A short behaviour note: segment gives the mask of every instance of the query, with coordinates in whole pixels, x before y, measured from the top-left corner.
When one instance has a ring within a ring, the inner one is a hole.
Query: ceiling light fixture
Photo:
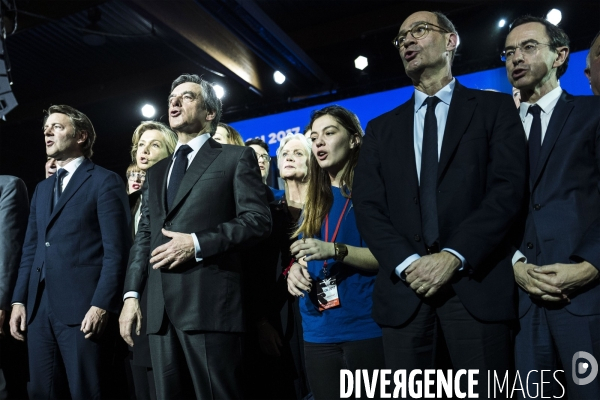
[[[225,94],[225,90],[224,89],[221,85],[216,84],[212,86],[214,87],[213,88],[217,97],[217,98],[221,99]]]
[[[506,20],[504,19],[500,19],[498,23],[498,27],[501,28],[503,28],[506,24]]]
[[[141,111],[143,116],[147,118],[153,118],[156,112],[155,108],[151,105],[150,104],[146,104],[142,107]]]
[[[555,25],[557,25],[561,22],[562,18],[562,14],[560,10],[556,9],[551,9],[547,14],[546,19],[551,23]]]
[[[355,68],[359,69],[360,70],[364,70],[368,65],[368,60],[366,57],[362,56],[358,56],[354,61]]]
[[[284,74],[277,70],[277,71],[274,72],[273,77],[273,78],[276,83],[281,85],[282,84],[285,82],[286,78]]]

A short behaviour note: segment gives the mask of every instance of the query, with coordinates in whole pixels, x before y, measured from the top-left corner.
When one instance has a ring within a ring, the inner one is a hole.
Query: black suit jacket
[[[600,96],[581,96],[575,97],[563,92],[554,109],[544,139],[537,167],[531,172],[529,181],[530,197],[523,238],[520,249],[530,263],[538,265],[578,262],[586,260],[600,270]],[[570,296],[571,301],[565,308],[574,315],[587,315],[600,314],[600,290],[598,280]],[[524,315],[531,305],[531,298],[520,289],[519,315]]]
[[[21,179],[11,176],[5,175],[0,175],[0,310],[10,310],[12,293],[13,287],[16,281],[24,238],[27,225],[28,207],[29,200],[26,187],[24,183]]]
[[[222,145],[210,138],[195,156],[182,181],[171,211],[166,212],[166,196],[167,178],[172,160],[170,157],[159,162],[149,170],[142,191],[142,214],[130,256],[129,265],[125,282],[125,291],[142,291],[145,273],[148,277],[148,301],[147,330],[150,335],[160,330],[165,310],[173,326],[184,331],[204,331],[239,332],[244,331],[241,282],[242,263],[239,250],[268,235],[272,226],[267,200],[267,187],[262,183],[255,154],[252,149],[238,146]],[[202,251],[203,261],[196,263],[195,258],[172,270],[154,270],[148,266],[151,250],[171,240],[160,233],[163,228],[171,231],[196,234]]]
[[[80,324],[90,307],[95,306],[116,314],[120,312],[122,303],[121,296],[127,258],[131,242],[129,231],[130,217],[123,180],[115,173],[98,166],[86,158],[74,173],[55,207],[51,212],[52,199],[56,176],[51,177],[39,183],[32,198],[28,223],[18,275],[12,301],[25,304],[29,324],[35,315],[42,268],[45,268],[45,288],[52,311],[61,322],[70,325]]]
[[[441,248],[451,248],[465,257],[468,264],[464,270],[456,273],[451,282],[453,289],[469,312],[479,319],[489,321],[507,320],[516,317],[516,291],[509,258],[510,244],[508,233],[521,206],[526,187],[526,142],[523,128],[510,96],[498,93],[468,89],[457,82],[450,104],[439,162],[437,203]],[[373,318],[381,325],[396,326],[407,321],[416,310],[421,300],[410,287],[395,274],[395,268],[412,254],[426,255],[426,251],[422,236],[419,199],[419,191],[414,152],[414,97],[393,110],[369,122],[355,175],[353,195],[358,227],[368,246],[379,262],[380,268],[374,290]]]

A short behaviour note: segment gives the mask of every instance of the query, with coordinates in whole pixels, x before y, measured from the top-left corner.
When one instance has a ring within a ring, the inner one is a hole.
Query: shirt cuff
[[[15,302],[11,304],[11,307],[15,305],[20,305],[25,306],[24,303],[16,302]]]
[[[420,258],[420,256],[416,253],[408,257],[400,264],[396,267],[395,272],[398,277],[402,280],[404,281],[405,279],[405,274],[403,274],[406,268],[408,268],[412,263]]]
[[[200,262],[203,261],[202,253],[201,252],[201,248],[198,240],[195,233],[191,233],[192,238],[194,242],[195,252],[195,256],[196,262]]]
[[[124,301],[128,298],[132,298],[139,299],[139,293],[134,291],[129,291],[125,293],[123,297],[123,301]]]
[[[527,263],[527,259],[524,255],[523,253],[518,250],[517,250],[513,256],[512,259],[512,265],[514,266],[517,262],[521,261],[525,263]]]
[[[461,262],[461,267],[457,270],[460,271],[464,270],[466,264],[466,260],[465,259],[461,254],[454,250],[449,248],[443,248],[442,251],[445,251],[450,253],[456,256]]]

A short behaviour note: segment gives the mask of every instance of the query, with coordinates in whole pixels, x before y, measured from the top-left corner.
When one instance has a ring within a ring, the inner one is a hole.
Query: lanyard
[[[329,212],[325,218],[325,235],[324,242],[334,242],[337,235],[343,218],[350,200],[348,197],[344,206],[337,223],[333,234],[330,241],[328,238],[329,234]],[[326,278],[327,276],[327,260],[325,260],[323,266],[323,272]]]

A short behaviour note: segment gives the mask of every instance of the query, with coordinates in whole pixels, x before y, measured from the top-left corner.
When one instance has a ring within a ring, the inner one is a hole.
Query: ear
[[[81,130],[79,134],[79,138],[77,139],[77,143],[83,143],[87,140],[88,136],[88,132],[84,130]]]
[[[448,36],[446,46],[446,50],[449,52],[455,50],[458,46],[458,35],[455,33],[449,33]]]
[[[589,81],[590,81],[590,85],[591,83],[591,72],[589,68],[585,68],[584,71],[584,73]]]
[[[351,135],[350,140],[350,149],[352,149],[359,145],[361,138],[359,134],[357,133],[355,133]]]
[[[557,55],[553,65],[554,68],[557,68],[564,64],[568,56],[570,51],[568,47],[564,46],[560,47],[557,47],[556,52],[557,50]]]
[[[212,121],[216,116],[216,112],[214,111],[207,111],[206,121]]]

